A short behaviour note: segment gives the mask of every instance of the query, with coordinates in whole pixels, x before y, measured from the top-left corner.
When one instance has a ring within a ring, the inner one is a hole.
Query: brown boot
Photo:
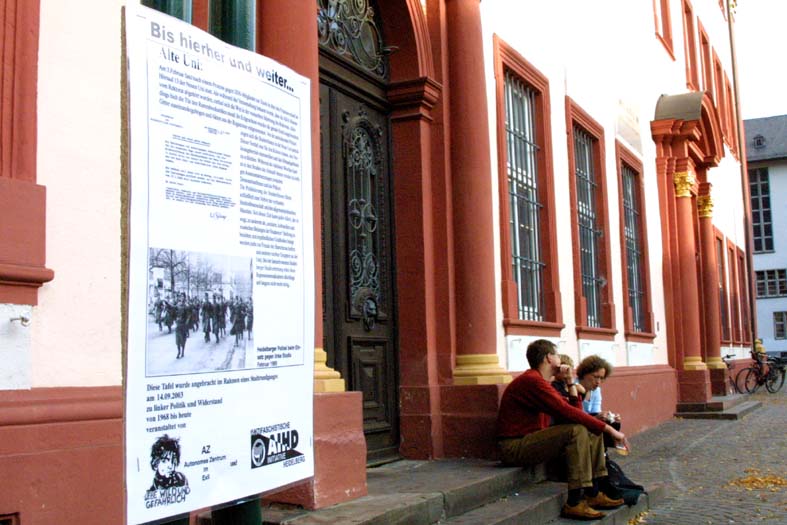
[[[589,506],[585,500],[581,500],[576,506],[569,506],[567,502],[563,507],[561,512],[561,516],[568,519],[587,520],[597,520],[605,517],[605,513],[597,511]]]
[[[593,497],[585,496],[585,500],[589,506],[594,508],[611,509],[617,508],[623,505],[624,501],[622,498],[618,499],[613,499],[608,496],[602,492],[600,490],[597,495]]]

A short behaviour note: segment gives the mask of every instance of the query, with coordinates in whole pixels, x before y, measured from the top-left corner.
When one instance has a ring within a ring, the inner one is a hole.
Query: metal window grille
[[[189,23],[192,21],[192,4],[191,0],[142,0],[142,5],[152,8],[180,19]],[[1,521],[0,525],[3,525]]]
[[[724,260],[724,249],[721,241],[717,239],[716,244],[716,255],[718,282],[719,298],[721,325],[721,336],[723,340],[730,340],[729,320],[727,298],[725,283]]]
[[[230,44],[249,50],[255,50],[255,32],[256,2],[249,0],[211,0],[209,3],[210,7],[209,22],[209,33]]]
[[[576,125],[573,130],[578,223],[580,246],[582,292],[585,298],[587,310],[586,324],[590,327],[602,327],[601,296],[601,289],[607,281],[600,275],[599,260],[600,255],[598,241],[603,232],[598,226],[596,199],[597,185],[594,158],[594,147],[595,139]]]
[[[734,340],[739,340],[741,328],[740,323],[740,301],[735,281],[734,263],[735,259],[735,254],[734,249],[728,247],[727,255],[728,267],[727,277],[729,285],[728,296],[730,300],[731,329]]]
[[[769,175],[767,167],[749,170],[752,214],[753,240],[754,248],[754,252],[773,251],[773,228],[771,210],[769,183]]]
[[[624,230],[628,284],[628,299],[632,314],[633,331],[642,332],[646,331],[644,302],[645,296],[644,270],[642,263],[643,255],[641,233],[641,209],[637,190],[639,174],[627,165],[623,164],[622,171],[624,219]]]
[[[761,298],[778,297],[787,296],[787,270],[783,269],[777,270],[766,270],[756,271],[757,297]]]
[[[537,93],[510,72],[506,72],[504,87],[505,93],[507,165],[512,261],[513,276],[518,288],[518,317],[523,320],[543,321],[545,312],[543,286],[545,264],[542,257],[540,237],[541,213],[543,206],[539,199],[537,157],[540,148],[536,141],[535,125]]]
[[[749,318],[748,295],[747,291],[745,263],[743,258],[740,254],[738,257],[738,273],[739,295],[741,299],[741,304],[742,312],[741,312],[743,339],[747,341],[750,330]]]
[[[787,312],[783,311],[779,312],[773,312],[774,332],[774,339],[787,339]]]

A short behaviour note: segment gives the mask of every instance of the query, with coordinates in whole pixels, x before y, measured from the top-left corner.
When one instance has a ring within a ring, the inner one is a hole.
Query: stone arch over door
[[[449,199],[445,167],[439,142],[442,130],[433,128],[434,115],[445,110],[437,104],[442,94],[442,87],[437,78],[431,38],[421,0],[380,1],[380,10],[384,33],[395,36],[388,43],[396,48],[390,55],[390,84],[387,97],[392,106],[391,133],[395,178],[394,189],[399,317],[400,435],[402,456],[413,458],[443,457],[441,406],[438,386],[443,378],[449,376],[453,366],[451,324],[452,314],[449,251],[450,214],[447,203]]]
[[[707,93],[694,92],[678,95],[663,95],[657,103],[651,130],[657,153],[656,159],[660,204],[663,250],[663,273],[669,364],[679,371],[679,402],[705,402],[711,397],[710,378],[714,369],[725,368],[719,357],[719,299],[713,283],[717,281],[715,250],[713,250],[711,185],[707,172],[719,163],[724,154],[719,116]]]
[[[329,364],[342,372],[352,390],[364,382],[364,413],[367,418],[367,442],[370,448],[369,461],[384,460],[390,449],[381,456],[371,448],[380,447],[368,432],[379,422],[384,427],[389,421],[368,419],[375,407],[383,407],[370,394],[380,388],[395,388],[387,407],[403,405],[396,385],[422,381],[421,377],[413,378],[406,364],[414,359],[422,362],[429,349],[428,337],[422,337],[425,320],[433,321],[434,314],[426,311],[430,291],[427,283],[431,271],[427,262],[431,260],[430,231],[431,195],[428,190],[430,176],[430,112],[439,92],[439,87],[431,78],[433,68],[424,12],[418,1],[388,1],[369,4],[362,0],[344,6],[356,15],[372,7],[379,10],[375,18],[385,38],[389,62],[387,82],[377,82],[363,71],[342,83],[340,61],[321,51],[321,100],[329,99],[330,112],[339,109],[341,116],[321,114],[322,128],[333,134],[341,127],[343,157],[347,156],[348,141],[346,133],[351,127],[366,131],[365,137],[381,141],[370,150],[374,155],[374,165],[385,169],[390,159],[390,188],[387,194],[391,223],[397,225],[391,230],[390,253],[395,253],[396,285],[392,288],[398,294],[392,298],[398,306],[385,321],[399,330],[388,343],[399,348],[393,374],[381,375],[382,381],[358,371],[360,366],[366,370],[381,369],[374,356],[385,351],[374,343],[376,325],[364,317],[362,327],[367,332],[345,333],[330,318],[341,322],[367,310],[352,299],[342,305],[342,287],[351,288],[350,284],[329,282],[335,277],[327,273],[324,281],[326,301],[334,301],[332,315],[326,306],[326,348],[329,353]],[[350,232],[353,220],[335,230],[332,220],[341,220],[335,210],[350,193],[344,189],[331,189],[336,174],[342,171],[335,141],[326,138],[323,130],[322,144],[324,192],[322,202],[327,203],[323,235],[326,269],[346,266],[340,251],[351,248],[342,229]],[[350,366],[341,361],[346,358],[337,348],[348,341],[369,346],[367,355],[349,356]],[[374,313],[385,314],[382,308],[377,312],[376,289],[368,287],[365,305],[375,304]],[[318,0],[323,13],[344,3]],[[325,180],[326,169],[334,171]],[[379,92],[378,86],[384,86],[384,92]],[[422,357],[413,357],[413,350]]]

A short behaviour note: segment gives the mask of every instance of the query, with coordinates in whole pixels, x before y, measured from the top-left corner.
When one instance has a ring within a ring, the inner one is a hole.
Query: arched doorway
[[[348,390],[361,391],[363,395],[363,415],[369,463],[381,462],[397,457],[399,445],[398,407],[397,332],[390,138],[390,106],[386,98],[388,83],[388,63],[376,6],[368,0],[343,1],[317,0],[319,37],[321,174],[322,185],[323,309],[325,347],[329,364],[345,378]]]
[[[663,243],[663,277],[666,311],[668,354],[670,364],[679,371],[679,403],[706,403],[711,397],[711,382],[717,375],[725,382],[726,368],[720,357],[720,305],[717,287],[720,277],[716,261],[717,253],[712,220],[711,186],[707,172],[719,164],[724,154],[719,117],[707,93],[693,92],[677,95],[662,95],[656,106],[655,117],[651,124],[651,133],[655,143]]]

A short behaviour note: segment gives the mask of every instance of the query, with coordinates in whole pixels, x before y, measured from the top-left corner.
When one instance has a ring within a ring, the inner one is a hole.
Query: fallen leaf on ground
[[[787,478],[773,474],[766,474],[762,475],[757,469],[747,469],[745,470],[749,475],[728,482],[727,486],[741,487],[747,490],[762,489],[769,489],[772,491],[778,490],[777,487],[783,487],[787,486]]]

